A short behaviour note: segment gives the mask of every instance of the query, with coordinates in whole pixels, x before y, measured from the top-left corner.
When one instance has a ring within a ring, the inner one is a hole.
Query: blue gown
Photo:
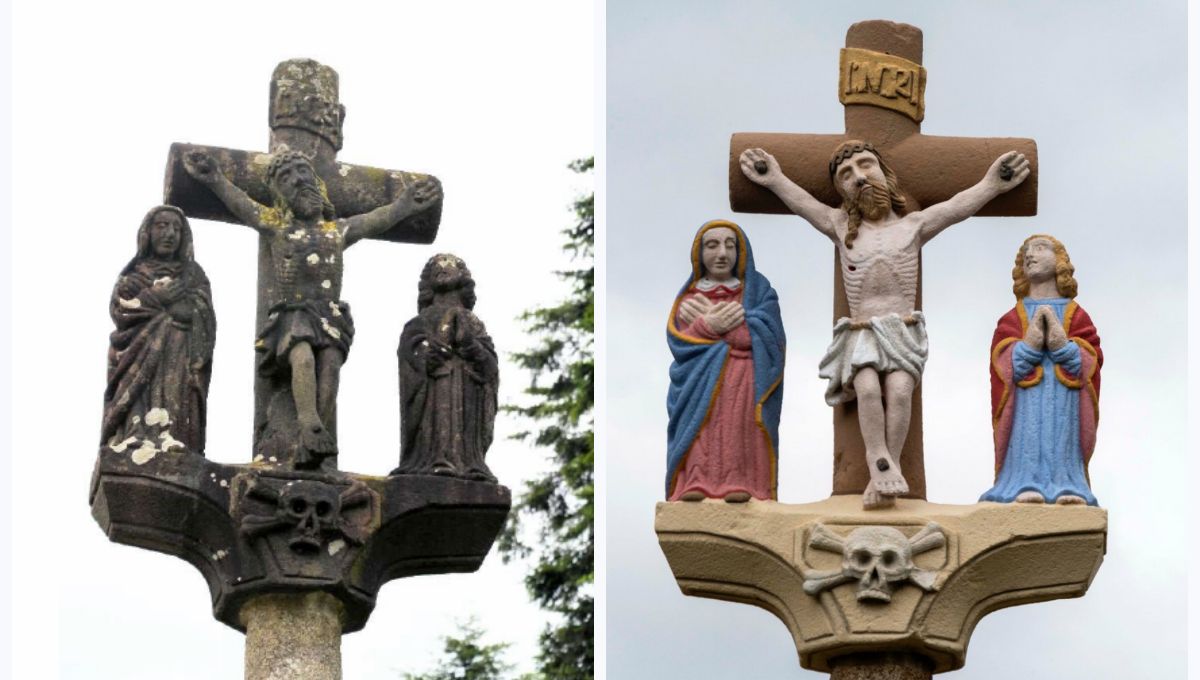
[[[1069,342],[1057,351],[1038,351],[1019,341],[1014,346],[1012,354],[1013,376],[1028,376],[1039,364],[1043,369],[1043,378],[1034,386],[1016,388],[1012,431],[1003,465],[994,487],[980,497],[981,501],[1012,502],[1023,491],[1037,491],[1050,504],[1063,495],[1079,496],[1092,506],[1099,505],[1087,481],[1080,441],[1080,390],[1067,387],[1054,377],[1056,363],[1069,373],[1078,374],[1081,366],[1080,348],[1075,342]],[[1037,300],[1025,298],[1023,302],[1028,319],[1032,319],[1037,308],[1045,304],[1053,310],[1060,324],[1069,300],[1063,297]]]

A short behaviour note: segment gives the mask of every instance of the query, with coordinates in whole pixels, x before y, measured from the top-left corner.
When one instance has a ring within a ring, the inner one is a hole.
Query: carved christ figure
[[[928,351],[923,314],[915,309],[920,248],[944,229],[971,216],[997,196],[1021,184],[1030,174],[1028,159],[1013,150],[997,158],[980,182],[944,202],[910,213],[895,175],[870,143],[852,140],[839,144],[829,163],[830,176],[844,203],[837,209],[823,204],[785,176],[775,158],[759,148],[743,151],[739,164],[748,179],[773,191],[787,207],[836,244],[851,316],[838,320],[833,331],[833,340],[820,366],[820,376],[829,379],[825,399],[830,406],[856,400],[871,481],[863,495],[864,508],[888,507],[909,489],[897,462],[909,429],[913,391],[921,376]]]
[[[337,447],[333,431],[340,368],[344,362],[354,333],[348,305],[339,299],[342,282],[342,256],[344,249],[362,239],[378,235],[441,198],[440,184],[432,177],[409,186],[395,202],[363,214],[338,219],[308,156],[290,149],[273,155],[266,176],[276,204],[269,207],[257,203],[225,177],[213,159],[201,151],[186,155],[184,165],[190,175],[210,188],[239,221],[269,238],[273,285],[268,317],[256,340],[259,374],[289,384],[295,413],[297,467],[317,467],[325,457],[336,455]],[[283,419],[278,413],[269,413],[269,419]]]

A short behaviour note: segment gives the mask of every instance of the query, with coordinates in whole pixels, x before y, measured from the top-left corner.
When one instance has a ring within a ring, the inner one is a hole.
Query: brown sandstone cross
[[[289,148],[308,154],[340,218],[361,214],[395,201],[406,186],[428,175],[345,164],[335,159],[342,146],[342,127],[346,108],[339,102],[337,72],[312,60],[303,59],[281,62],[272,74],[269,105],[270,153]],[[215,193],[188,175],[182,163],[186,152],[204,151],[216,161],[227,178],[260,204],[271,205],[273,200],[265,178],[270,154],[178,143],[170,147],[164,185],[164,202],[182,208],[190,217],[238,223]],[[441,199],[436,204],[400,223],[378,238],[383,240],[414,243],[432,243],[436,235],[441,215]],[[274,286],[267,236],[259,236],[257,317],[256,329],[263,327]],[[263,422],[269,398],[266,380],[255,377],[255,428]]]
[[[976,214],[980,216],[1029,216],[1037,213],[1037,149],[1034,140],[1019,138],[978,138],[926,136],[919,131],[923,119],[926,72],[922,65],[922,33],[917,27],[885,21],[864,21],[849,27],[840,63],[839,98],[845,106],[845,135],[774,133],[736,133],[731,138],[729,168],[730,204],[735,212],[791,214],[772,192],[749,181],[740,170],[739,157],[744,150],[759,147],[774,155],[786,175],[820,201],[835,207],[842,203],[829,177],[828,160],[836,146],[849,138],[872,142],[895,172],[913,210],[941,202],[976,183],[998,156],[1013,149],[1023,153],[1030,162],[1031,176],[1019,187],[994,199]],[[862,494],[869,479],[855,403],[834,407],[834,494]],[[906,496],[925,499],[920,387],[913,395],[912,418],[900,463],[911,492]],[[850,315],[835,252],[834,319]],[[918,284],[917,308],[922,307]]]

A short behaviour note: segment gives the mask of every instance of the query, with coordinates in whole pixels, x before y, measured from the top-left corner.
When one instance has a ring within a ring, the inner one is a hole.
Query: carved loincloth
[[[307,342],[315,353],[324,348],[334,348],[341,352],[344,362],[353,338],[354,329],[348,303],[324,300],[315,302],[311,300],[297,303],[279,303],[271,308],[267,320],[256,341],[255,348],[258,354],[258,373],[265,377],[290,375],[289,353],[298,343]]]
[[[820,364],[819,376],[829,380],[824,399],[831,406],[853,401],[856,397],[853,382],[854,375],[861,367],[870,366],[881,374],[901,370],[911,375],[918,384],[929,352],[923,313],[915,310],[907,319],[894,313],[879,317],[872,317],[866,324],[854,323],[848,318],[839,319],[833,329],[833,340]]]

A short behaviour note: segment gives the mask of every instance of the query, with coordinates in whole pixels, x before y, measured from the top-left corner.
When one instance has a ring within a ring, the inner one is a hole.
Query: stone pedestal
[[[971,633],[982,616],[1003,607],[1084,595],[1106,552],[1107,512],[1094,507],[982,503],[968,506],[943,505],[901,498],[893,509],[864,512],[859,495],[845,495],[815,503],[794,505],[763,501],[734,504],[718,501],[658,503],[655,526],[660,545],[684,594],[753,604],[773,612],[791,631],[803,668],[832,673],[841,680],[863,677],[922,678],[963,667]],[[854,556],[838,554],[830,549],[860,527],[888,527],[909,538],[928,536],[912,554],[913,573],[926,576],[892,583],[889,603],[871,596],[856,578],[836,578]],[[862,675],[863,669],[887,660],[879,654],[901,654],[890,661],[892,675]]]
[[[295,471],[274,464],[224,465],[184,451],[161,452],[149,459],[105,447],[100,450],[89,495],[93,516],[112,541],[180,556],[198,569],[208,582],[215,618],[245,633],[242,609],[261,595],[284,593],[297,596],[324,592],[341,604],[342,633],[357,631],[365,626],[380,587],[389,580],[414,575],[478,570],[504,523],[511,504],[510,490],[498,484],[440,476],[402,475],[379,477],[347,473]]]

